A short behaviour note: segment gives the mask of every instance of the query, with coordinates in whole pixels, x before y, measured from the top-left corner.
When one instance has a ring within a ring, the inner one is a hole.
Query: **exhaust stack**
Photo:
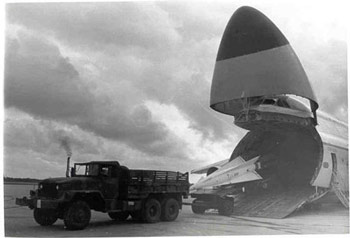
[[[66,151],[67,159],[66,176],[66,177],[70,177],[70,159],[72,155],[72,152],[70,142],[68,137],[66,136],[64,137],[63,137],[59,139],[60,143],[60,146]]]
[[[70,177],[70,156],[68,156],[67,159],[67,164],[66,173],[66,177]]]

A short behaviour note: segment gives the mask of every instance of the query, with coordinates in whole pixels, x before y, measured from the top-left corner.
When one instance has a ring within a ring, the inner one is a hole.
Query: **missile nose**
[[[190,189],[190,193],[192,193],[198,190],[198,187],[196,185],[192,185],[191,187],[190,185],[189,191]]]
[[[235,11],[228,23],[223,36],[217,56],[217,61],[223,60],[249,54],[282,46],[288,44],[289,42],[277,27],[263,14],[259,11],[251,7],[245,6]]]

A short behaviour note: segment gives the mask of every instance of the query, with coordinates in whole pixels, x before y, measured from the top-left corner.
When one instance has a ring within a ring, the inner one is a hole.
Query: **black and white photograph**
[[[3,235],[7,237],[156,237],[296,235],[349,235],[349,196],[347,30],[349,26],[348,3],[342,0],[298,1],[285,0],[179,1],[126,1],[53,2],[47,1],[16,2],[8,1],[3,4],[4,11],[3,150]]]

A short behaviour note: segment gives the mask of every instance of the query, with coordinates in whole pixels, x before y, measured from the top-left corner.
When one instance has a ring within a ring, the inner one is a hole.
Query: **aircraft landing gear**
[[[219,215],[228,216],[232,215],[234,208],[234,199],[232,198],[220,198],[219,201],[220,201],[218,205],[218,211]]]
[[[192,209],[193,213],[198,214],[204,214],[206,210],[213,209],[214,209],[218,210],[219,215],[225,216],[229,216],[232,215],[234,207],[234,199],[231,197],[222,197],[210,195],[207,196],[202,196],[199,198],[195,199],[192,203]]]

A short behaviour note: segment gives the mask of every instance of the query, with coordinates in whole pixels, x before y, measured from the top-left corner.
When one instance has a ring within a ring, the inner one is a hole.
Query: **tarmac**
[[[111,220],[106,213],[92,212],[92,217],[90,225],[85,230],[75,231],[70,231],[65,229],[62,220],[58,220],[54,225],[47,227],[38,226],[33,218],[33,211],[26,207],[19,207],[14,204],[14,200],[9,199],[5,197],[5,236],[16,237],[115,237],[182,236],[225,236],[248,235],[288,235],[311,234],[349,234],[349,210],[345,208],[337,199],[334,194],[329,194],[317,202],[313,208],[300,210],[283,219],[275,219],[244,217],[231,217],[219,216],[216,211],[212,210],[207,212],[203,215],[193,214],[190,206],[184,206],[177,219],[172,222],[163,222],[152,224],[139,223],[135,222],[130,219],[124,222],[116,222]]]

